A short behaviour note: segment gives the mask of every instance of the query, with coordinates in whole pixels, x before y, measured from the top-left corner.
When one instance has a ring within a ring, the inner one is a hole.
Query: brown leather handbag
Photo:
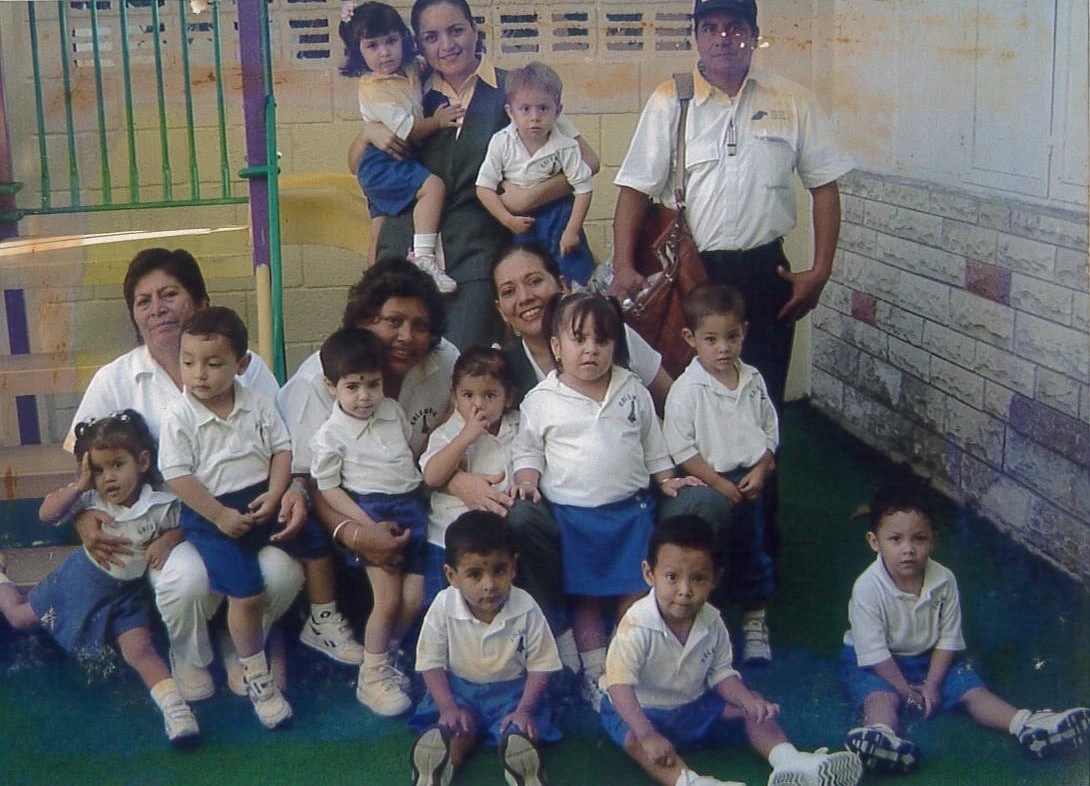
[[[674,196],[677,209],[671,209],[659,203],[649,205],[638,239],[634,264],[635,270],[647,279],[646,287],[623,304],[626,322],[662,354],[662,366],[675,379],[690,362],[694,353],[682,337],[681,330],[685,326],[683,308],[684,298],[689,291],[707,279],[706,271],[685,219],[684,195],[685,127],[688,108],[693,95],[692,73],[676,73],[674,77],[680,108],[677,134]]]

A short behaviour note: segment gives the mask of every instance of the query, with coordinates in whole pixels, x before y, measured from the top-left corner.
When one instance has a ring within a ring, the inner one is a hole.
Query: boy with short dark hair
[[[740,359],[747,328],[743,298],[735,287],[707,282],[694,288],[685,297],[683,337],[697,355],[670,389],[665,408],[664,434],[673,459],[689,474],[699,478],[722,495],[730,507],[730,522],[712,522],[725,544],[729,569],[724,596],[744,607],[742,665],[770,662],[772,656],[765,608],[775,589],[774,566],[765,548],[766,509],[765,485],[774,468],[779,438],[778,417],[760,372]]]
[[[512,532],[505,519],[487,511],[467,511],[450,524],[445,535],[445,574],[451,586],[439,593],[426,614],[419,637],[416,665],[429,690],[409,724],[420,734],[412,750],[413,786],[446,785],[482,736],[487,744],[498,746],[506,781],[511,786],[539,786],[544,782],[538,742],[554,742],[560,739],[544,694],[550,674],[562,669],[557,647],[541,609],[526,591],[513,586],[517,559]]]
[[[731,639],[717,610],[706,601],[721,576],[711,525],[698,516],[682,515],[659,522],[652,533],[642,571],[651,591],[627,610],[610,645],[601,686],[608,694],[601,707],[602,724],[611,740],[626,751],[656,782],[665,786],[723,786],[727,782],[694,773],[676,752],[686,746],[746,741],[773,766],[768,786],[855,786],[863,772],[858,758],[850,752],[799,752],[789,741],[775,719],[781,708],[746,686],[732,664]]]
[[[859,754],[868,772],[911,772],[919,767],[920,749],[912,742],[897,736],[899,710],[903,704],[930,718],[938,711],[961,705],[978,724],[1013,734],[1031,759],[1087,748],[1090,710],[1082,707],[1062,711],[1017,709],[988,690],[970,662],[957,654],[965,649],[957,582],[952,572],[929,557],[935,545],[934,520],[923,489],[916,482],[900,482],[878,490],[871,503],[867,542],[878,557],[855,581],[849,606],[850,629],[845,634],[841,665],[842,683],[863,713],[863,725],[848,732],[846,746]]]
[[[292,711],[269,671],[264,649],[263,609],[265,589],[257,554],[269,541],[271,526],[285,519],[279,503],[290,481],[290,436],[272,401],[235,381],[249,363],[246,326],[234,311],[219,306],[197,311],[182,328],[180,355],[184,393],[165,413],[160,430],[159,465],[164,479],[182,502],[181,529],[205,562],[211,589],[228,597],[227,627],[242,665],[244,687],[262,724],[273,729],[290,720]],[[291,538],[297,533],[284,530],[277,538]]]

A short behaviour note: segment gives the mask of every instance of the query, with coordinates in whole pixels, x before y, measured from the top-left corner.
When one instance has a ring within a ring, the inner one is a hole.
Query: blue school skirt
[[[551,509],[561,535],[562,559],[565,592],[570,595],[607,597],[644,592],[647,588],[642,573],[642,561],[646,558],[648,544],[655,517],[655,501],[649,492],[642,491],[627,499],[592,508],[552,503]]]
[[[74,552],[29,593],[28,600],[42,627],[66,651],[81,659],[99,659],[118,636],[135,627],[149,627],[154,600],[146,576],[125,580],[117,579],[99,568],[82,548]]]
[[[410,539],[403,554],[402,572],[423,575],[426,571],[426,549],[427,513],[425,504],[421,496],[415,491],[402,494],[389,494],[377,492],[364,494],[348,491],[349,495],[374,522],[391,521],[410,531]],[[344,554],[346,562],[351,566],[376,567],[376,564],[350,550],[339,546]]]
[[[357,179],[368,203],[369,215],[374,217],[398,215],[414,202],[418,191],[431,172],[419,162],[412,159],[398,160],[372,146],[367,146],[357,171]]]
[[[535,221],[529,231],[515,235],[514,242],[523,242],[532,241],[540,243],[550,250],[558,261],[561,273],[569,283],[575,282],[585,286],[596,264],[591,253],[584,232],[580,232],[580,244],[570,253],[561,256],[559,246],[561,237],[571,215],[574,197],[569,196],[549,203],[532,214]]]

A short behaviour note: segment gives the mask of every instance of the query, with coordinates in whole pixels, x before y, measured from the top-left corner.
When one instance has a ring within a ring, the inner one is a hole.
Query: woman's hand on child
[[[447,484],[447,491],[456,496],[471,510],[483,510],[505,517],[508,509],[513,503],[513,494],[495,489],[496,484],[500,484],[506,477],[504,472],[487,474],[458,471]]]
[[[285,493],[281,500],[279,515],[277,521],[279,529],[270,536],[270,542],[288,541],[295,537],[303,527],[307,519],[307,508],[301,494],[292,491],[289,486],[289,491]]]
[[[706,485],[702,480],[690,475],[681,477],[673,476],[664,478],[659,481],[659,488],[663,495],[669,497],[676,497],[681,489],[688,486],[702,486]]]
[[[538,736],[538,730],[533,715],[525,710],[516,709],[515,711],[504,717],[500,724],[499,729],[502,734],[512,725],[531,740],[537,740]]]
[[[445,128],[455,128],[461,125],[465,110],[460,103],[454,102],[445,105],[436,109],[433,116],[437,121],[440,129]]]
[[[252,514],[243,514],[232,508],[225,507],[213,522],[219,530],[229,537],[239,539],[253,528],[255,522]]]
[[[409,144],[398,136],[380,121],[366,121],[364,132],[368,143],[372,146],[398,160],[402,160],[408,157],[411,153]]]
[[[662,767],[673,767],[676,761],[676,755],[673,744],[666,738],[655,731],[644,737],[637,738],[646,756],[654,763]]]
[[[114,565],[121,567],[125,565],[119,556],[132,555],[131,540],[126,537],[107,533],[104,528],[116,526],[113,520],[107,513],[89,508],[77,514],[74,520],[74,525],[85,548],[95,561],[104,568]]]

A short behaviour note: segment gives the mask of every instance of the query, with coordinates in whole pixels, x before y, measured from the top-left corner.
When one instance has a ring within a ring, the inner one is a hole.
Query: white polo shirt
[[[520,414],[517,410],[504,413],[496,436],[486,433],[477,438],[466,450],[461,465],[462,469],[470,473],[491,474],[503,472],[505,477],[493,487],[499,490],[507,489],[513,479],[513,471],[511,463],[511,450],[518,431]],[[457,517],[468,510],[464,502],[455,495],[436,490],[431,493],[428,517],[428,542],[443,548],[446,529]],[[426,449],[419,460],[422,472],[434,456],[451,443],[464,427],[464,418],[455,410],[447,421],[432,432]]]
[[[440,344],[407,373],[397,401],[408,418],[412,431],[409,443],[415,455],[419,454],[426,444],[428,434],[445,415],[450,405],[453,366],[459,355],[458,349],[446,339],[441,339]],[[293,463],[292,474],[309,474],[311,465],[310,440],[328,418],[336,399],[325,386],[319,353],[315,352],[302,363],[296,372],[285,384],[276,398],[277,405],[292,435]]]
[[[586,193],[592,190],[592,173],[588,164],[582,159],[577,140],[553,129],[544,145],[534,153],[530,153],[519,135],[514,122],[492,135],[475,185],[496,191],[501,181],[507,180],[520,187],[531,187],[557,174],[563,173],[575,194]]]
[[[694,90],[686,125],[685,197],[687,217],[699,250],[749,250],[780,238],[795,228],[796,214],[792,176],[795,171],[807,190],[832,182],[852,169],[853,161],[839,149],[830,121],[819,111],[810,93],[801,86],[752,66],[737,96],[733,98],[708,83],[697,69],[693,68]],[[671,205],[677,128],[680,113],[673,79],[659,85],[646,102],[627,154],[614,181]],[[727,138],[732,123],[737,139],[735,154],[731,156]]]
[[[642,708],[673,709],[695,701],[727,678],[741,676],[732,666],[732,651],[729,634],[719,612],[708,603],[701,608],[683,645],[663,620],[652,590],[628,609],[620,621],[615,635],[608,648],[605,671],[599,683],[603,691],[614,685],[631,685]]]
[[[162,367],[153,359],[145,344],[133,349],[100,368],[92,377],[77,409],[64,444],[64,449],[73,453],[75,443],[74,426],[90,418],[101,418],[122,409],[132,408],[143,416],[153,437],[158,438],[162,414],[182,392]],[[246,386],[274,401],[279,389],[277,381],[260,356],[250,352],[250,362],[246,370],[238,379]]]
[[[270,400],[236,382],[234,407],[226,419],[221,419],[187,391],[172,403],[163,417],[159,448],[159,467],[166,481],[192,474],[213,497],[240,490],[269,479],[270,462],[273,455],[290,450],[290,436],[274,404]]]
[[[555,641],[538,605],[525,590],[512,586],[509,599],[490,624],[474,617],[460,592],[449,586],[438,594],[424,617],[417,645],[416,670],[422,672],[438,668],[446,670],[460,678],[476,684],[489,684],[521,678],[529,672],[551,672],[560,670],[562,666]]]
[[[129,580],[143,576],[147,569],[147,546],[164,533],[179,526],[180,503],[174,494],[168,491],[156,491],[150,485],[144,484],[137,499],[130,508],[115,504],[100,496],[94,489],[81,494],[79,510],[91,509],[104,512],[111,517],[113,524],[104,527],[108,534],[128,538],[132,554],[114,554],[123,564],[104,567],[87,551],[92,563],[116,579]]]
[[[419,486],[422,480],[408,443],[410,432],[407,420],[399,405],[391,399],[383,399],[370,418],[363,420],[347,415],[336,402],[329,417],[311,440],[310,447],[312,458],[310,473],[315,479],[319,490],[326,490],[342,486],[358,494],[375,493],[400,494],[409,493]]]
[[[928,652],[936,648],[953,651],[966,649],[961,628],[962,617],[956,579],[949,569],[930,559],[925,567],[924,582],[919,596],[904,592],[895,586],[879,554],[874,563],[859,576],[854,584],[848,610],[851,628],[844,635],[844,643],[855,648],[858,665],[871,666],[888,659],[893,655],[911,656]]]
[[[637,377],[627,370],[614,366],[609,387],[602,402],[595,401],[562,383],[554,370],[526,395],[521,405],[522,419],[512,458],[514,471],[529,467],[541,473],[540,490],[550,501],[561,504],[594,507],[626,499],[649,485],[649,476],[673,467],[650,394]]]
[[[626,342],[629,352],[629,370],[636,375],[645,386],[649,386],[661,368],[662,355],[626,323],[624,326]],[[529,348],[522,342],[523,349],[538,382],[543,381],[547,374],[541,369]]]
[[[770,400],[762,377],[755,368],[736,360],[739,378],[736,390],[729,389],[706,370],[698,358],[694,358],[672,386],[667,397],[663,430],[668,447],[675,462],[680,464],[699,455],[718,473],[754,466],[767,451],[776,452],[779,436],[777,413]]]
[[[407,139],[417,118],[423,118],[422,91],[419,75],[411,63],[403,74],[382,75],[368,71],[359,77],[358,98],[362,120],[380,122],[402,140]]]

